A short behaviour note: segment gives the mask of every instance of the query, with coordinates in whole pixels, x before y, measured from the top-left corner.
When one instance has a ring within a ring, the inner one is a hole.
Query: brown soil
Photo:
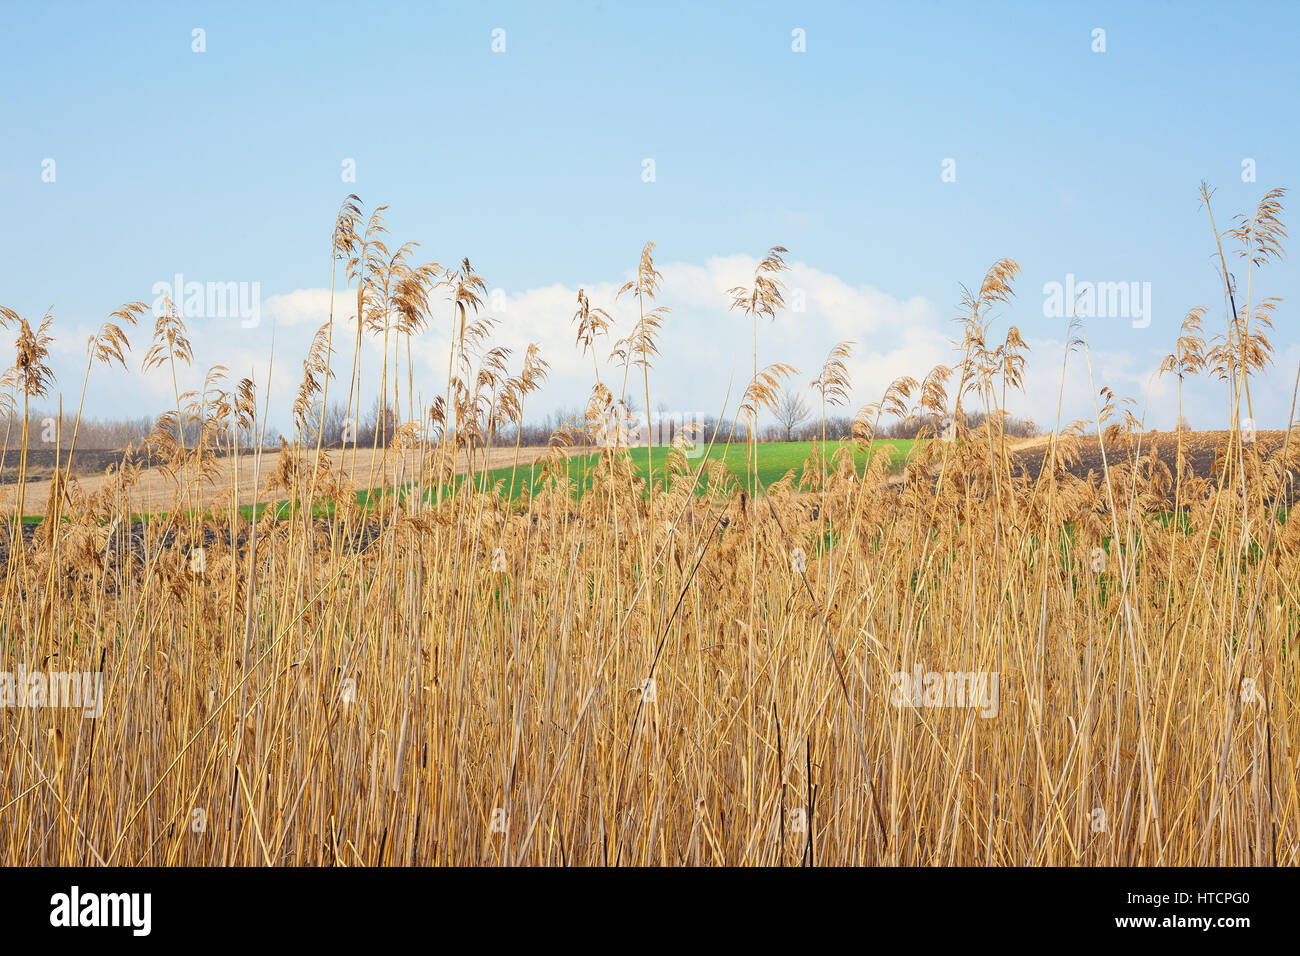
[[[380,486],[385,467],[389,485],[411,482],[418,471],[421,452],[412,451],[403,456],[388,454],[386,463],[384,451],[334,449],[324,451],[334,469],[342,468],[358,488]],[[241,454],[238,460],[238,483],[240,504],[265,503],[285,499],[284,490],[266,491],[267,478],[278,468],[280,451],[262,451],[260,465],[252,452]],[[130,508],[133,513],[151,513],[169,510],[175,501],[176,482],[156,467],[143,471],[130,492]],[[216,478],[200,482],[195,488],[193,505],[201,510],[230,488],[235,461],[232,457],[218,460]],[[29,452],[28,480],[25,486],[23,511],[25,515],[44,515],[49,497],[51,458],[43,476],[35,477]],[[122,453],[105,452],[106,459],[96,473],[88,473],[74,464],[73,473],[79,486],[88,493],[97,490],[104,480],[104,467],[121,461]],[[0,490],[0,514],[13,515],[17,503],[17,487],[12,478]],[[487,463],[489,468],[509,467],[515,460],[515,448],[493,449]],[[547,449],[540,447],[526,447],[519,450],[519,463],[525,466],[542,457]],[[10,449],[5,460],[5,471],[16,476],[18,453]],[[457,472],[462,474],[468,469],[464,459],[458,463]],[[480,455],[475,462],[476,472],[484,466]],[[190,507],[182,496],[182,507]]]
[[[1230,431],[1215,431],[1183,432],[1182,437],[1183,451],[1189,467],[1196,477],[1211,478],[1218,451],[1227,447]],[[1124,442],[1112,442],[1106,445],[1104,463],[1100,444],[1095,436],[1082,438],[1079,443],[1079,460],[1069,466],[1069,472],[1084,478],[1091,472],[1101,475],[1106,464],[1111,467],[1131,461],[1132,455]],[[1178,443],[1178,432],[1144,432],[1136,451],[1143,456],[1155,455],[1173,472]],[[1037,479],[1049,446],[1047,438],[1039,438],[1025,443],[1014,451],[1015,459],[1031,479]],[[1256,432],[1256,446],[1261,454],[1267,455],[1280,447],[1285,440],[1286,432],[1278,430]]]

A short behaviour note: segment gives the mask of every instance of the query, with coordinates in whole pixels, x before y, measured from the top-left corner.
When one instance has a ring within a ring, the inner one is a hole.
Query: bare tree
[[[364,448],[377,443],[380,448],[387,447],[387,443],[391,441],[397,429],[398,419],[396,412],[391,404],[385,402],[381,413],[379,397],[372,402],[369,413],[362,415],[355,440],[355,446]],[[354,441],[350,440],[346,444],[353,445]]]
[[[339,446],[348,438],[349,445],[352,422],[348,415],[348,408],[344,403],[333,402],[323,411],[321,401],[316,401],[302,426],[302,440],[305,445],[315,445],[319,432],[323,432],[322,443],[325,447]],[[376,420],[378,415],[377,402],[373,409],[372,421]],[[373,435],[373,430],[367,433]]]
[[[324,444],[331,446],[343,443],[349,423],[348,410],[345,404],[338,402],[332,402],[324,413],[322,422],[323,440]]]
[[[809,417],[810,411],[802,397],[786,389],[774,412],[778,423],[785,436],[785,441],[793,441],[795,430]]]

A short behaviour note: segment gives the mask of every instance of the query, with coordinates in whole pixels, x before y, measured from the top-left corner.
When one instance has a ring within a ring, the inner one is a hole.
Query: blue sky
[[[316,4],[8,4],[0,9],[0,211],[0,302],[34,319],[54,304],[59,389],[74,397],[80,386],[84,339],[107,313],[180,272],[187,280],[259,283],[264,318],[251,330],[230,319],[195,317],[196,379],[216,361],[264,379],[275,337],[272,419],[287,424],[287,403],[329,279],[329,234],[340,199],[354,190],[368,207],[387,202],[393,239],[420,241],[423,256],[450,265],[466,255],[500,296],[503,342],[540,341],[555,370],[534,411],[580,403],[590,386],[566,326],[580,285],[626,325],[631,313],[611,298],[651,239],[668,279],[660,303],[674,307],[651,389],[670,408],[715,410],[734,375],[737,393],[747,377],[749,328],[720,293],[773,243],[786,246],[811,306],[762,330],[760,361],[795,361],[803,387],[835,340],[857,340],[853,402],[875,401],[893,374],[923,375],[934,360],[953,360],[945,342],[961,291],[1001,255],[1017,258],[1025,272],[995,334],[1015,323],[1034,348],[1028,394],[1008,404],[1052,425],[1065,321],[1044,315],[1044,283],[1066,280],[1151,283],[1150,326],[1110,317],[1088,324],[1098,382],[1139,397],[1189,307],[1207,305],[1211,330],[1224,323],[1211,228],[1196,194],[1202,178],[1213,184],[1220,229],[1272,187],[1300,183],[1295,4],[997,3]],[[136,331],[133,372],[95,372],[91,414],[152,414],[166,405],[167,390],[138,373],[148,332]],[[1258,387],[1261,428],[1285,423],[1300,345],[1285,302],[1277,314],[1278,368]],[[1222,388],[1203,379],[1191,384],[1187,412],[1198,427],[1224,421]],[[428,393],[441,392],[446,342],[437,326],[417,353]],[[1291,259],[1256,274],[1261,293],[1294,299],[1297,271]],[[1086,368],[1067,375],[1066,418],[1091,413]],[[1151,425],[1172,425],[1170,388],[1150,393]],[[205,30],[206,52],[192,52],[193,29]],[[792,51],[792,30],[804,30],[807,52]],[[1255,160],[1256,182],[1241,181],[1245,158]],[[1105,29],[1105,53],[1093,52],[1093,29]],[[356,183],[340,179],[346,159],[356,161]],[[505,30],[505,53],[491,51],[496,28]],[[42,181],[43,160],[55,160],[55,182]],[[941,179],[944,160],[955,161],[955,182]],[[655,181],[642,179],[645,158],[655,160]]]

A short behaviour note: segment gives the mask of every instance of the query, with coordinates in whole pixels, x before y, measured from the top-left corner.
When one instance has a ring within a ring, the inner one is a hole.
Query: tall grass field
[[[331,312],[306,356],[294,356],[293,436],[270,449],[263,384],[212,366],[200,391],[174,393],[147,442],[149,467],[126,457],[93,485],[59,466],[37,495],[25,474],[35,405],[49,397],[53,319],[0,309],[18,345],[3,383],[11,399],[0,635],[0,857],[4,866],[777,865],[1000,866],[1296,865],[1300,835],[1300,524],[1290,518],[1300,447],[1295,429],[1255,433],[1251,384],[1272,359],[1268,267],[1286,239],[1280,188],[1226,229],[1206,223],[1208,248],[1238,276],[1226,320],[1216,325],[1203,308],[1189,313],[1162,369],[1172,389],[1226,384],[1228,428],[1208,446],[1193,432],[1153,437],[1136,406],[1095,376],[1085,324],[1074,321],[1061,351],[1032,361],[1084,370],[1096,402],[1090,420],[1060,422],[1060,409],[1037,410],[1051,431],[1035,443],[1007,435],[1005,409],[1031,361],[1018,330],[998,317],[1015,295],[1019,264],[999,258],[960,301],[951,362],[880,384],[878,400],[854,410],[852,439],[760,443],[759,418],[775,412],[786,384],[811,377],[818,422],[848,400],[850,342],[827,344],[824,368],[800,372],[764,352],[764,326],[787,308],[785,248],[773,247],[727,302],[746,329],[736,351],[747,385],[717,402],[728,428],[655,446],[625,435],[631,408],[654,408],[658,344],[672,298],[648,243],[618,305],[577,298],[574,354],[592,373],[588,404],[537,452],[512,441],[548,375],[548,356],[496,346],[485,281],[469,266],[426,263],[388,237],[384,210],[349,196],[326,229],[335,279]],[[179,311],[127,302],[90,339],[77,416],[120,374],[203,368]],[[356,365],[366,339],[383,346],[380,391],[397,411],[363,447],[324,448],[316,418],[331,400],[345,402],[355,435],[368,423]],[[453,338],[448,368],[417,391],[409,344],[435,325]],[[143,508],[134,495],[147,470],[167,493],[163,504]],[[885,439],[887,425],[920,421],[919,438]],[[620,373],[611,381],[593,357],[614,353]],[[76,428],[57,437],[66,462],[77,449]]]

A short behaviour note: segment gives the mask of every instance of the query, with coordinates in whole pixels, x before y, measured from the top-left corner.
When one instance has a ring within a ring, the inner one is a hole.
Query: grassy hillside
[[[793,471],[796,481],[802,476],[805,464],[813,453],[816,443],[808,441],[759,443],[758,448],[758,479],[765,488]],[[526,486],[535,492],[541,480],[542,467],[540,462],[526,466],[499,468],[487,472],[486,479],[491,485],[503,480],[507,491],[513,487],[516,497]],[[708,458],[724,461],[740,483],[746,483],[749,472],[747,445],[734,443],[728,447],[719,445],[708,451]],[[580,493],[589,485],[589,472],[599,457],[594,454],[574,454],[569,463],[570,474]],[[890,449],[892,467],[899,469],[913,448],[915,439],[879,440],[873,446]],[[651,449],[655,481],[662,482],[668,448],[660,446]],[[647,448],[631,448],[631,455],[638,476],[644,480],[648,469]],[[838,449],[850,442],[828,442],[828,457],[833,458]],[[866,455],[860,451],[855,454],[855,463],[860,471],[866,463]],[[700,458],[686,460],[693,469],[699,466]]]

